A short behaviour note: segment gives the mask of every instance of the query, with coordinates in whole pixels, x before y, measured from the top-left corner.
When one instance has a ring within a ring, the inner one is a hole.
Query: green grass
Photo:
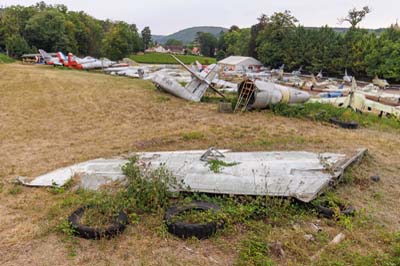
[[[172,56],[168,54],[154,53],[147,53],[143,55],[134,55],[130,56],[130,60],[131,59],[138,63],[159,64],[178,64],[178,63]],[[176,55],[176,57],[184,63],[187,64],[191,64],[196,62],[196,60],[200,62],[202,64],[207,64],[205,65],[216,63],[216,59],[214,58],[204,57],[200,56],[184,55]]]
[[[15,60],[9,57],[4,54],[1,54],[0,52],[0,64],[3,63],[11,63],[15,62]]]
[[[339,108],[329,104],[313,103],[307,103],[303,105],[295,105],[279,104],[271,106],[272,113],[288,117],[297,118],[312,119],[310,120],[329,122],[329,119],[334,117],[342,121],[353,121],[358,122],[361,127],[371,127],[380,128],[390,129],[388,128],[400,129],[400,120],[393,118],[389,118],[383,117],[381,118],[376,115],[359,113],[352,111],[351,109]]]
[[[200,132],[196,131],[192,131],[194,132],[189,132],[182,134],[182,140],[187,141],[196,140],[200,140],[205,138],[204,134]]]

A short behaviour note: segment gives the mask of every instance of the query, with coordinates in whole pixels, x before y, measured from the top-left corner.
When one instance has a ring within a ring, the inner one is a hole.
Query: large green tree
[[[15,35],[8,36],[5,41],[6,50],[7,50],[9,56],[14,57],[19,57],[24,54],[30,52],[31,50],[28,44],[24,38],[18,34],[13,34]]]
[[[68,38],[69,37],[67,29],[68,25],[64,14],[54,9],[50,9],[37,13],[29,19],[24,30],[25,32],[26,39],[31,45],[45,50],[52,51],[75,51],[76,45],[75,40]]]
[[[148,49],[151,45],[152,41],[152,36],[150,26],[149,28],[148,26],[144,28],[141,33],[143,45],[144,50]]]
[[[212,34],[210,33],[198,32],[196,38],[196,42],[199,43],[201,52],[204,56],[214,57],[215,55],[216,50],[218,42],[217,38]]]
[[[136,26],[128,24],[124,22],[116,23],[106,35],[103,41],[103,54],[107,57],[113,60],[118,60],[123,58],[129,55],[129,54],[137,52],[141,50],[141,45],[140,38]]]
[[[269,18],[268,22],[265,27],[262,31],[257,38],[257,48],[258,58],[262,60],[266,64],[275,67],[285,63],[284,58],[286,51],[288,40],[288,36],[293,33],[296,27],[297,19],[291,15],[290,11],[284,11],[275,13]]]

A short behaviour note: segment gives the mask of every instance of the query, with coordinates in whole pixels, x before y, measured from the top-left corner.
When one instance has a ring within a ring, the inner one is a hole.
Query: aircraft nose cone
[[[310,94],[306,92],[300,91],[296,91],[293,95],[292,93],[291,102],[292,103],[303,103],[307,102],[310,98]]]

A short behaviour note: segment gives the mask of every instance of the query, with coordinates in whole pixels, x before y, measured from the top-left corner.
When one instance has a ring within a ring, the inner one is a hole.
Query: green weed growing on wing
[[[230,163],[225,162],[221,160],[215,159],[207,162],[208,165],[210,170],[215,173],[220,173],[224,167],[230,167],[238,165],[239,163],[236,162]]]
[[[171,187],[178,187],[179,185],[176,180],[176,179],[166,168],[162,166],[155,170],[142,173],[137,162],[139,158],[135,157],[130,159],[129,163],[122,167],[123,173],[127,176],[128,184],[126,190],[118,196],[126,203],[126,207],[147,212],[153,212],[159,210],[168,205],[169,199],[174,195],[170,190]]]

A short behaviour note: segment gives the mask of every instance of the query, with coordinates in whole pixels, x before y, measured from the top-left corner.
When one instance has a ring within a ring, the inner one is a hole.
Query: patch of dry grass
[[[382,234],[376,228],[380,226],[387,233],[400,230],[400,216],[398,210],[400,195],[400,139],[398,131],[381,131],[366,129],[351,131],[340,129],[327,124],[275,116],[268,112],[258,112],[234,115],[217,113],[215,104],[189,103],[168,95],[157,92],[149,82],[85,72],[58,70],[47,66],[0,65],[0,265],[232,265],[238,254],[237,245],[247,232],[239,229],[236,233],[223,235],[211,240],[196,242],[178,240],[166,234],[161,234],[155,229],[161,226],[159,217],[146,217],[136,226],[129,226],[127,232],[117,239],[97,242],[78,240],[76,255],[72,258],[62,235],[54,232],[54,226],[71,212],[74,205],[59,205],[66,202],[65,195],[55,195],[44,189],[21,188],[20,193],[8,193],[14,186],[11,182],[18,175],[34,176],[54,169],[90,159],[119,155],[137,151],[148,151],[205,149],[212,146],[240,151],[277,150],[298,150],[340,152],[350,153],[361,146],[370,149],[370,156],[366,162],[352,171],[353,183],[338,187],[338,194],[370,216],[371,226],[359,226],[353,230],[348,230],[335,223],[323,222],[326,238],[331,239],[339,232],[343,231],[349,235],[350,249],[361,253],[373,249],[380,250],[386,248],[379,240]],[[312,247],[302,241],[304,233],[293,230],[291,226],[273,227],[270,235],[271,239],[282,241],[288,255],[285,259],[274,258],[281,265],[308,265],[308,256],[323,247],[327,240],[322,240]],[[382,178],[381,183],[373,184],[369,179],[370,175],[379,174]],[[161,96],[171,100],[160,101]]]

